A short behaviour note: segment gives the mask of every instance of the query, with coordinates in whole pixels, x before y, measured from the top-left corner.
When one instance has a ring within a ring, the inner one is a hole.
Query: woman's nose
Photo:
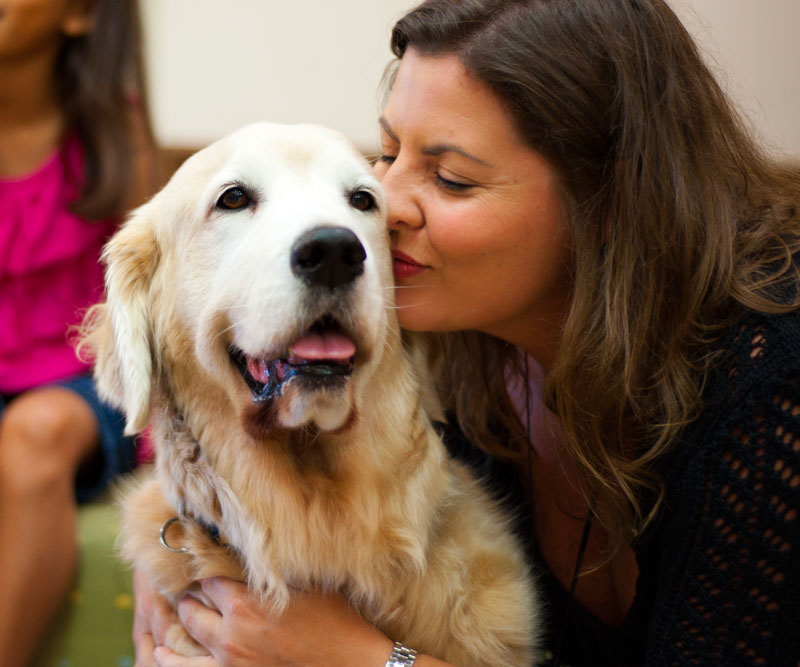
[[[386,198],[387,212],[387,224],[390,230],[397,230],[405,226],[416,228],[424,225],[424,217],[416,187],[410,175],[402,170],[402,166],[395,161],[382,176],[381,180]]]

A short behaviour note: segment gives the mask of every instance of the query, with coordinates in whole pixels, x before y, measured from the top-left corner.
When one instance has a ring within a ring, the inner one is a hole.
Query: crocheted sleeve
[[[687,437],[686,446],[691,452],[673,474],[668,493],[668,520],[660,541],[660,569],[655,606],[647,634],[647,665],[784,665],[794,667],[800,664],[800,441],[800,365],[796,348],[800,348],[800,327],[795,326],[796,315],[782,318],[761,318],[758,325],[743,327],[733,348],[733,357],[702,420],[705,426]]]

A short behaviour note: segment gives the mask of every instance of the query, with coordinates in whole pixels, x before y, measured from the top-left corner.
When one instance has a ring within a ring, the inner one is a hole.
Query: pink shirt
[[[523,379],[509,372],[506,373],[506,385],[511,402],[517,413],[523,426],[529,431],[530,441],[538,456],[551,463],[558,463],[558,443],[560,432],[558,421],[553,413],[544,406],[543,398],[545,378],[544,371],[539,363],[533,358],[520,350],[519,354],[523,356],[523,364],[527,363],[528,367],[527,379],[528,387],[526,388]]]
[[[83,174],[83,159],[79,143],[73,139],[35,171],[18,179],[0,179],[0,393],[17,393],[47,382],[62,379],[88,370],[87,366],[80,362],[67,338],[69,328],[81,321],[83,311],[102,296],[103,270],[98,260],[102,246],[117,226],[115,222],[89,223],[68,211],[68,203],[76,198],[79,187],[66,178],[64,166],[73,174]]]

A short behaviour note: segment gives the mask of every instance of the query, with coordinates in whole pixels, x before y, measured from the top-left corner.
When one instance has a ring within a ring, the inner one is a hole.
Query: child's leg
[[[24,667],[29,661],[48,625],[69,589],[77,565],[76,524],[76,504],[74,498],[74,481],[78,467],[98,446],[98,428],[95,416],[87,402],[76,393],[60,387],[50,387],[31,391],[16,398],[5,410],[0,421],[0,664],[9,667]]]

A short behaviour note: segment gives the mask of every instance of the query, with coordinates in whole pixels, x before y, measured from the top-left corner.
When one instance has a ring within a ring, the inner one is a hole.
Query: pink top
[[[73,139],[32,173],[17,179],[0,180],[0,393],[17,393],[47,382],[62,379],[88,370],[87,366],[79,361],[67,337],[69,328],[81,321],[83,311],[102,296],[103,270],[98,260],[102,246],[117,226],[115,222],[88,223],[68,210],[68,204],[78,195],[78,187],[64,173],[82,174],[83,160],[81,146]]]
[[[511,402],[517,413],[523,426],[529,431],[530,441],[538,456],[551,463],[558,463],[558,444],[560,429],[558,422],[554,414],[544,406],[543,398],[545,377],[544,371],[541,366],[534,358],[520,350],[519,354],[523,356],[522,364],[528,364],[528,386],[526,390],[524,380],[508,371],[506,375],[506,384]]]

